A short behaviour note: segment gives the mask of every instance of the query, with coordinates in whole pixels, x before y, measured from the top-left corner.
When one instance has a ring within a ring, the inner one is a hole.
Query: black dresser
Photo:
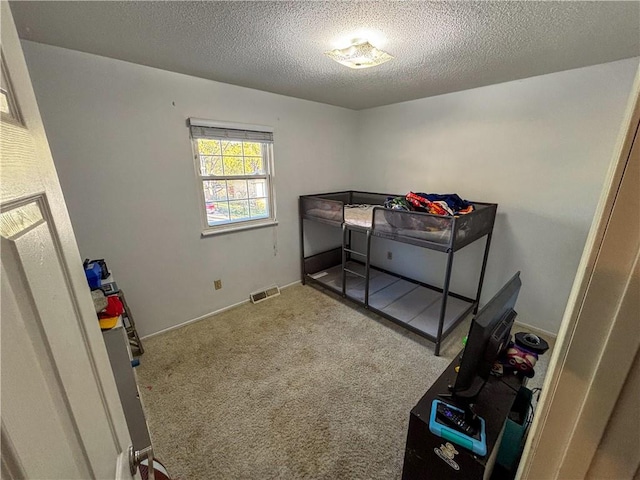
[[[476,399],[475,412],[485,420],[486,432],[487,454],[481,457],[468,450],[430,432],[429,421],[433,399],[439,399],[456,406],[455,400],[439,398],[439,394],[447,393],[449,385],[453,383],[456,375],[455,368],[459,364],[457,356],[411,411],[402,476],[402,480],[436,479],[440,480],[453,479],[473,480],[490,478],[499,448],[504,426],[519,389],[523,382],[522,378],[512,375],[501,377],[491,377]]]

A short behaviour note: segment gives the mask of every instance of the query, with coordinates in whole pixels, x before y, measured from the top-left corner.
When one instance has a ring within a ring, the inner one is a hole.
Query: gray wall
[[[285,285],[299,279],[297,195],[351,188],[387,192],[427,191],[456,192],[468,199],[500,203],[483,297],[485,302],[515,270],[522,270],[524,286],[518,308],[521,320],[547,332],[557,332],[614,146],[638,59],[632,59],[357,112],[205,80],[26,41],[23,46],[82,255],[107,259],[126,292],[144,336],[245,300],[250,292],[272,284]],[[190,117],[275,126],[276,189],[279,227],[200,238],[198,198],[185,119]],[[441,282],[444,255],[376,240],[373,244],[381,265],[427,281]],[[456,253],[453,288],[472,296],[480,265],[482,241]],[[223,290],[213,291],[213,279],[223,278]],[[386,251],[394,250],[393,261],[386,260]]]
[[[523,286],[518,303],[519,321],[549,332],[557,333],[616,142],[638,62],[637,58],[552,74],[378,108],[360,112],[360,145],[366,152],[354,158],[354,187],[404,193],[408,190],[439,193],[457,192],[466,199],[499,203],[482,301],[486,302],[514,272],[521,270]],[[376,242],[381,264],[390,269],[399,269],[425,281],[441,282],[445,255],[418,251],[414,248]],[[461,293],[472,294],[478,277],[483,244],[477,241],[455,255],[453,288]],[[392,261],[386,261],[386,250],[395,250]]]
[[[248,293],[273,284],[283,285],[299,280],[299,242],[296,198],[301,194],[346,188],[351,184],[349,160],[355,147],[356,113],[350,110],[224,84],[65,49],[23,41],[23,48],[82,256],[106,259],[133,310],[140,335],[147,335],[248,299]],[[278,226],[202,238],[198,196],[192,151],[185,119],[190,117],[273,126]],[[213,281],[220,278],[224,288],[214,292]]]

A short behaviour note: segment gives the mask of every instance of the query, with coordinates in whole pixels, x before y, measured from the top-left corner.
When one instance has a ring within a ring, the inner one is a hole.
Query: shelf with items
[[[116,296],[120,301],[122,305],[123,311],[121,315],[121,322],[126,334],[129,347],[135,349],[132,353],[134,357],[140,356],[144,353],[144,349],[136,328],[134,317],[128,304],[123,290],[119,288],[114,280],[112,275],[108,275],[110,276],[104,279],[100,288],[107,298],[111,296]]]

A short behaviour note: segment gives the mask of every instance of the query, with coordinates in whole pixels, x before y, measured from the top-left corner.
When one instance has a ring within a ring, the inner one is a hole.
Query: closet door
[[[593,458],[599,463],[605,461],[599,455],[611,455],[609,461],[616,462],[616,456],[630,447],[635,456],[624,460],[632,471],[640,460],[640,451],[632,445],[638,445],[637,426],[633,425],[638,416],[628,418],[628,440],[620,438],[616,449],[608,439],[607,452],[597,452],[619,396],[640,346],[638,323],[640,276],[640,195],[640,68],[634,86],[625,125],[625,135],[618,152],[618,160],[610,172],[582,258],[543,389],[543,395],[525,449],[519,471],[522,479],[548,479],[585,478]]]

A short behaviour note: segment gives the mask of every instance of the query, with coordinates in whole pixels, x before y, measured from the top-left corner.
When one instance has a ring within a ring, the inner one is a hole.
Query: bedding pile
[[[384,204],[385,208],[396,210],[414,211],[423,212],[440,215],[448,215],[453,216],[467,214],[474,210],[473,204],[460,198],[457,194],[430,194],[409,192],[405,197],[388,197]]]

